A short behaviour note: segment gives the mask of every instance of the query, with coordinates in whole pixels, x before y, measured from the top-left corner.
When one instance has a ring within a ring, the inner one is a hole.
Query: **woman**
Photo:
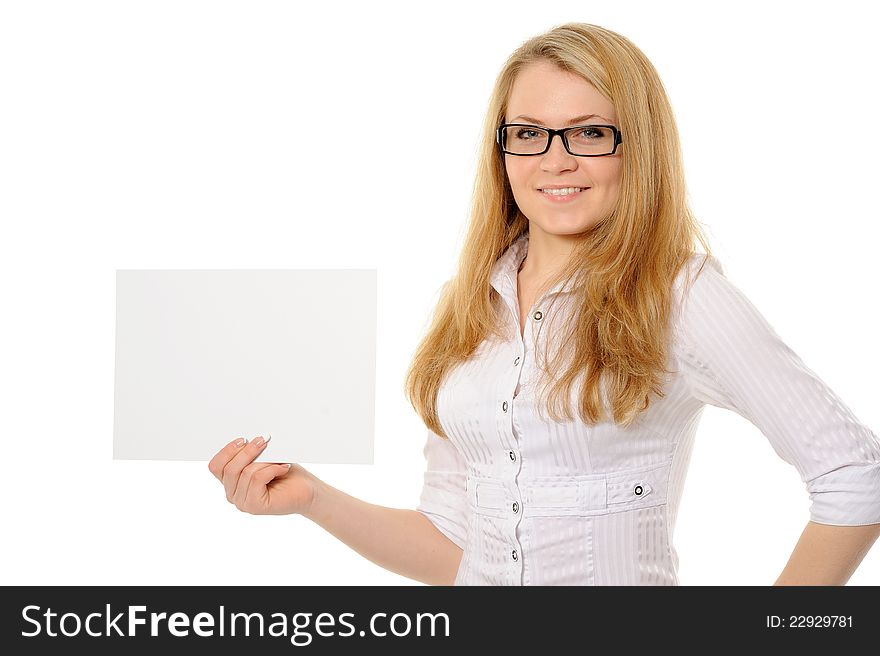
[[[697,424],[705,403],[733,410],[759,427],[781,457],[797,468],[811,497],[810,521],[778,583],[844,584],[880,533],[880,441],[786,345],[756,309],[724,275],[687,205],[678,135],[670,105],[658,75],[643,53],[624,37],[594,25],[570,23],[529,40],[511,55],[496,81],[485,125],[471,220],[457,274],[445,285],[434,319],[416,353],[406,381],[406,393],[428,429],[424,486],[416,510],[386,508],[362,502],[322,482],[302,467],[252,462],[266,446],[259,440],[229,444],[212,459],[208,469],[223,482],[228,500],[247,513],[302,513],[372,561],[396,573],[431,584],[678,585],[678,557],[671,538]],[[704,255],[694,251],[695,239],[707,249]]]

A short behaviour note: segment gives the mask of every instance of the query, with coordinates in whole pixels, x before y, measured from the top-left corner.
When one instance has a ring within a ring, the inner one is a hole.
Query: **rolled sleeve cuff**
[[[880,523],[880,462],[846,465],[812,479],[806,484],[812,503],[810,510],[810,520],[817,523],[846,526],[854,526]]]

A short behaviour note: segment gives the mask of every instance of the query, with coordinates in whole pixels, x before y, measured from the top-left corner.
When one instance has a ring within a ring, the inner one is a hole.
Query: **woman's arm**
[[[409,578],[433,585],[453,585],[463,552],[463,550],[449,539],[423,514],[415,510],[390,508],[371,504],[351,496],[315,478],[315,494],[310,508],[303,514],[363,556],[381,567]]]
[[[778,455],[796,468],[810,497],[809,522],[776,585],[805,584],[844,585],[880,533],[880,439],[812,369],[784,341],[742,291],[724,276],[719,263],[712,259],[682,297],[675,346],[681,368],[694,398],[704,403],[732,410],[760,429]]]
[[[859,526],[841,526],[821,524],[809,521],[800,538],[786,566],[774,585],[825,585],[844,586],[851,576],[880,534],[880,524],[871,524]]]

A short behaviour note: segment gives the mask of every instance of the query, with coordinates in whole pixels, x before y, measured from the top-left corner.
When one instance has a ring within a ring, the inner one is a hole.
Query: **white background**
[[[528,37],[570,20],[599,24],[631,38],[656,65],[673,103],[682,136],[691,201],[727,273],[800,356],[875,432],[880,425],[876,378],[880,357],[876,339],[878,138],[876,67],[880,51],[868,3],[738,2],[727,5],[665,2],[505,2],[446,7],[405,2],[3,2],[0,9],[0,221],[3,476],[0,578],[4,584],[418,584],[374,565],[301,516],[263,517],[238,512],[203,463],[111,461],[116,268],[379,268],[379,315],[375,465],[310,467],[328,483],[371,503],[414,509],[422,485],[425,428],[403,395],[403,378],[443,282],[454,272],[467,217],[478,141],[491,87],[507,55]],[[808,497],[795,469],[779,459],[757,428],[732,412],[707,407],[701,424],[675,535],[682,585],[770,585],[781,571],[808,519]],[[880,584],[880,547],[873,548],[849,584]],[[440,143],[425,135],[437,121],[445,123]],[[234,436],[217,434],[218,449]]]

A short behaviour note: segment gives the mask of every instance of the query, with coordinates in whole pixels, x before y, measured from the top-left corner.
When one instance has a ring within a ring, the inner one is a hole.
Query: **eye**
[[[522,140],[528,140],[531,138],[535,138],[539,133],[538,131],[530,128],[518,128],[515,133],[515,138]],[[525,136],[527,133],[532,135],[531,137]]]

